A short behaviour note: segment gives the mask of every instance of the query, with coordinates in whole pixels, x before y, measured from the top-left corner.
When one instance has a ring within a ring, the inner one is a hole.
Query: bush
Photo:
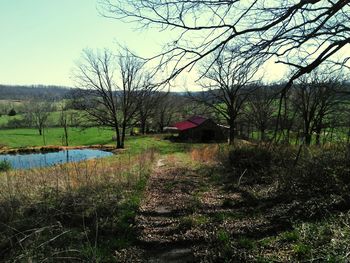
[[[249,148],[241,148],[235,149],[229,152],[229,157],[230,165],[235,168],[243,169],[247,169],[252,171],[256,171],[265,170],[265,169],[270,167],[271,165],[271,152],[264,148],[251,147],[247,147]]]
[[[13,118],[15,119],[10,119],[5,126],[8,128],[25,128],[29,127],[29,126],[26,121],[25,121],[21,119]]]
[[[8,113],[8,116],[15,116],[17,114],[15,110],[15,109],[12,108]]]
[[[256,183],[261,182],[262,178],[263,177],[270,174],[272,155],[266,148],[248,147],[241,148],[234,149],[229,152],[228,165],[229,169],[233,171],[232,175],[236,178],[240,177],[244,175],[243,179],[244,179],[246,183]]]
[[[290,169],[284,171],[285,175],[283,179],[284,189],[293,193],[293,195],[301,195],[305,197],[312,196],[330,194],[334,193],[339,194],[347,192],[350,188],[350,160],[348,152],[348,149],[322,149],[322,151],[312,150],[312,154],[301,156],[297,166],[293,167]]]
[[[8,170],[12,169],[12,167],[9,161],[5,160],[1,161],[0,162],[0,172],[5,171],[10,171]]]

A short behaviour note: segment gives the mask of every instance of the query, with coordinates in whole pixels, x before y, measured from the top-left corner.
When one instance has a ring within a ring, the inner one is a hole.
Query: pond
[[[56,152],[42,153],[20,154],[12,154],[0,155],[0,161],[6,160],[10,163],[12,168],[17,169],[26,169],[51,166],[57,164],[61,164],[71,162],[76,162],[90,159],[99,158],[105,157],[113,155],[111,152],[93,149],[70,149]]]

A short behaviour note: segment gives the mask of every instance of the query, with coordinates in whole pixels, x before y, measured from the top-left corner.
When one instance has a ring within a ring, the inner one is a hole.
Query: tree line
[[[321,138],[331,131],[331,134],[340,129],[348,128],[349,110],[349,85],[341,71],[330,72],[320,69],[297,79],[286,93],[285,83],[275,84],[264,84],[261,79],[256,77],[258,70],[257,65],[246,62],[230,50],[224,53],[209,67],[203,63],[203,73],[199,83],[202,88],[202,92],[194,92],[188,91],[185,97],[171,95],[164,85],[159,83],[147,68],[145,62],[126,49],[116,54],[107,50],[94,52],[90,50],[84,51],[81,62],[77,66],[76,76],[78,83],[81,88],[76,90],[75,101],[79,108],[84,111],[87,119],[94,123],[112,128],[115,132],[116,147],[123,148],[127,129],[133,131],[133,127],[139,127],[142,134],[148,131],[147,127],[151,127],[158,132],[162,132],[164,127],[171,124],[175,120],[174,116],[185,118],[195,114],[209,117],[228,127],[228,141],[232,145],[237,135],[248,137],[256,131],[260,133],[260,140],[265,141],[273,140],[290,143],[292,139],[299,140],[309,146],[314,135],[317,144],[321,144]],[[191,107],[190,111],[186,113],[186,106]],[[342,132],[349,138],[349,131]],[[281,93],[284,99],[280,103]],[[272,137],[273,132],[277,135]]]

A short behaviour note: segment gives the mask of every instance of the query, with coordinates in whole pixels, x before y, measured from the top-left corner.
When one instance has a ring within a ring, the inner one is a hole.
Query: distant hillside
[[[34,98],[38,98],[42,97],[49,100],[55,100],[64,98],[71,89],[68,87],[57,86],[51,85],[46,86],[42,85],[23,86],[15,85],[0,85],[0,100],[24,100]]]

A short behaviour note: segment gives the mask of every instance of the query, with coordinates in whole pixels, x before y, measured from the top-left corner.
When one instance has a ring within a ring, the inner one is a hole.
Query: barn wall
[[[180,132],[179,136],[182,140],[186,140],[198,142],[203,141],[224,141],[226,138],[221,128],[214,123],[213,121],[209,120],[207,120],[197,127]]]

